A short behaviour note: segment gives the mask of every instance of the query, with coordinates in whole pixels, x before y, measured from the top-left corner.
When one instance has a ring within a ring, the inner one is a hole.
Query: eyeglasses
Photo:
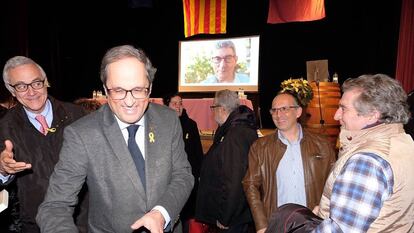
[[[133,98],[138,99],[144,99],[148,97],[150,93],[150,92],[149,88],[141,87],[137,87],[130,90],[126,90],[122,88],[116,88],[110,89],[106,88],[106,89],[108,93],[109,97],[115,100],[121,100],[125,99],[128,92],[130,92]]]
[[[212,110],[219,107],[223,107],[220,105],[211,105],[210,108]]]
[[[231,63],[233,60],[235,56],[231,55],[226,55],[228,56],[222,57],[218,56],[212,57],[212,61],[217,64],[221,63],[221,62],[223,59],[225,63]]]
[[[14,85],[8,84],[8,85],[12,87],[18,92],[24,92],[28,90],[28,86],[30,86],[33,88],[31,89],[37,90],[42,89],[44,86],[46,79],[42,80],[37,80],[32,82],[28,84],[24,83],[18,83]]]
[[[283,106],[285,107],[276,108],[272,108],[269,110],[270,114],[273,114],[278,112],[279,110],[279,112],[284,114],[288,112],[291,109],[295,109],[300,107],[298,106]]]
[[[172,101],[168,104],[172,105],[176,105],[181,106],[182,105],[182,101],[179,101],[173,102]]]

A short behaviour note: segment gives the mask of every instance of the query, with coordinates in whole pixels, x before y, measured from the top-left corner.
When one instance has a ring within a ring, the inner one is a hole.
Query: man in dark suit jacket
[[[89,208],[89,232],[133,232],[149,232],[158,233],[167,231],[174,226],[179,217],[179,214],[191,191],[194,181],[184,148],[180,123],[175,113],[167,107],[148,103],[155,70],[142,50],[126,45],[110,49],[104,56],[101,66],[101,77],[108,99],[108,104],[66,128],[64,135],[65,140],[60,154],[60,158],[51,177],[47,195],[39,210],[37,220],[43,232],[77,232],[72,217],[74,205],[77,201],[77,194],[85,180],[90,191]],[[135,136],[131,136],[129,130],[136,125],[140,126]],[[137,150],[129,149],[133,144],[137,144],[141,155],[137,156]]]
[[[8,110],[0,122],[0,176],[2,187],[13,187],[15,181],[18,187],[17,196],[20,208],[16,211],[9,213],[14,221],[8,228],[12,232],[36,233],[41,232],[35,221],[38,207],[43,200],[47,189],[49,178],[57,161],[63,138],[63,128],[84,115],[82,108],[70,103],[64,103],[49,96],[47,91],[48,81],[46,74],[39,65],[29,58],[21,56],[17,56],[7,60],[3,73],[3,79],[6,87],[18,102],[16,106]],[[44,128],[35,118],[41,115],[45,117],[45,124]],[[86,214],[85,212],[82,231],[86,230]],[[10,209],[13,209],[16,203],[10,203]],[[5,218],[2,216],[2,224],[7,224]]]

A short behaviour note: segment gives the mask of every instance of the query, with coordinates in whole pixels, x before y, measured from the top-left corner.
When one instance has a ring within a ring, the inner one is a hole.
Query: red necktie
[[[48,131],[47,132],[48,127],[45,117],[42,115],[38,115],[34,118],[41,124],[40,132],[44,134],[45,135],[46,135]]]

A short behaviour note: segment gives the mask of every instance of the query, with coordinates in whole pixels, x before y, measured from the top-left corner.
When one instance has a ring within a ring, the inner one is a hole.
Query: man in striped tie
[[[7,112],[0,123],[0,182],[3,187],[17,182],[18,188],[17,196],[20,203],[20,213],[19,220],[21,224],[22,232],[40,232],[35,221],[38,207],[43,200],[48,184],[49,178],[57,161],[63,138],[63,128],[84,115],[82,108],[74,104],[61,102],[48,95],[47,89],[49,85],[47,77],[42,67],[28,57],[16,56],[6,62],[3,72],[3,79],[6,87],[19,103]],[[86,229],[86,212],[84,218],[83,228]],[[9,224],[2,221],[2,224]]]

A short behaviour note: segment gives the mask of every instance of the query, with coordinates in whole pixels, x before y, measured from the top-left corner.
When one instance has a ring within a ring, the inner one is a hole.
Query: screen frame
[[[241,90],[249,92],[258,92],[259,88],[259,59],[260,37],[259,35],[251,35],[253,36],[231,37],[212,39],[204,39],[179,41],[179,68],[178,91],[181,92],[213,92],[224,89],[228,89],[234,91],[239,91]],[[250,65],[246,65],[246,69],[248,70],[249,82],[247,83],[186,83],[186,78],[185,76],[188,71],[188,67],[193,57],[198,56],[208,57],[212,52],[215,43],[219,41],[225,41],[228,40],[234,42],[238,59],[238,65],[241,61]],[[246,48],[246,46],[242,47],[243,43],[249,43],[250,46],[248,50],[239,48]]]

